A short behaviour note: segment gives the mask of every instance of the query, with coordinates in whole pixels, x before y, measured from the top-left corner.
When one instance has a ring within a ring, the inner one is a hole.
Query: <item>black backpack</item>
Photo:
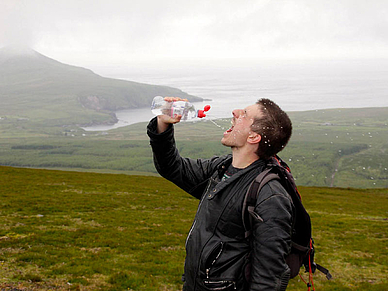
[[[269,160],[265,169],[258,175],[249,188],[244,200],[242,215],[243,223],[245,230],[245,237],[249,239],[252,234],[251,228],[252,224],[252,216],[256,216],[254,210],[256,203],[257,197],[262,187],[271,180],[276,179],[279,181],[291,197],[295,208],[295,221],[293,226],[293,230],[291,238],[291,253],[287,256],[286,261],[291,270],[290,277],[293,278],[298,275],[302,264],[305,268],[305,271],[313,274],[317,269],[326,275],[327,279],[331,279],[332,277],[328,270],[314,262],[314,251],[313,240],[311,237],[311,222],[310,217],[303,205],[293,177],[287,164],[277,156]]]

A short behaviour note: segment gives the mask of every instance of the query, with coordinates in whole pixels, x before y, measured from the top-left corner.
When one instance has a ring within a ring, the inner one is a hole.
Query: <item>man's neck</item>
[[[260,158],[253,152],[247,152],[240,148],[232,148],[232,155],[233,157],[232,162],[232,166],[236,168],[245,168],[252,164],[254,162]]]

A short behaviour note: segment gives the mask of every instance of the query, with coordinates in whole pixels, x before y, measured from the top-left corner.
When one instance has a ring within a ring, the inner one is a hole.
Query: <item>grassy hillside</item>
[[[108,123],[115,121],[113,112],[120,109],[136,108],[148,106],[156,95],[171,96],[177,96],[195,101],[201,99],[171,87],[151,85],[115,79],[105,78],[94,73],[90,70],[61,63],[40,54],[28,48],[10,47],[0,48],[0,116],[10,119],[19,119],[28,120],[30,126],[44,125],[57,126],[76,124]]]
[[[181,290],[181,278],[185,253],[184,242],[194,216],[198,202],[170,183],[158,177],[135,176],[24,169],[0,167],[0,290],[141,290],[145,291],[166,290],[174,291]],[[327,188],[299,187],[304,203],[312,217],[313,233],[316,243],[316,261],[329,268],[334,278],[329,282],[318,272],[314,277],[316,290],[388,290],[387,274],[388,268],[387,237],[388,189],[366,190]],[[306,286],[298,279],[293,279],[288,290],[306,290]]]
[[[298,185],[311,186],[370,188],[388,188],[388,108],[364,108],[360,109],[339,109],[298,112],[289,112],[295,128],[290,142],[280,156],[289,164]],[[49,127],[31,128],[26,120],[0,120],[0,164],[10,166],[48,168],[117,173],[138,174],[156,174],[153,164],[151,151],[146,133],[146,123],[141,123],[105,132],[86,132],[76,127]],[[210,157],[229,153],[230,149],[221,145],[220,140],[224,131],[230,126],[230,119],[216,121],[219,126],[205,120],[195,123],[180,123],[175,126],[177,145],[182,155],[194,158]]]

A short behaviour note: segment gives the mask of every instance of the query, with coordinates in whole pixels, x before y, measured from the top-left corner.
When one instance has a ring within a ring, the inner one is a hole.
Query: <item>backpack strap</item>
[[[321,272],[327,276],[325,277],[329,280],[332,279],[332,275],[330,274],[329,270],[320,265],[316,263],[315,264],[317,269]]]
[[[262,218],[255,213],[254,210],[258,196],[260,192],[264,185],[265,185],[270,181],[275,179],[280,180],[279,176],[274,173],[270,173],[272,169],[271,167],[268,167],[259,174],[253,181],[248,189],[247,193],[245,196],[243,204],[242,213],[243,224],[245,232],[245,238],[248,238],[252,233],[253,217],[263,222]]]

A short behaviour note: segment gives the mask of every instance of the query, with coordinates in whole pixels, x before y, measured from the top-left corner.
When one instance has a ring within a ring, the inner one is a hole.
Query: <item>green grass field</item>
[[[280,156],[289,164],[298,185],[309,186],[371,188],[388,188],[388,108],[363,108],[361,109],[338,109],[297,112],[290,112],[294,129],[290,142]],[[0,120],[0,165],[11,166],[116,173],[156,175],[146,131],[146,123],[141,123],[105,132],[88,132],[76,127],[58,127],[46,126],[36,127],[27,120],[7,120]],[[175,125],[177,145],[183,156],[195,158],[206,158],[229,153],[230,149],[221,145],[220,140],[224,131],[230,126],[230,119],[216,120],[219,126],[205,120],[194,123],[182,123]]]
[[[198,202],[172,184],[159,177],[112,174],[103,174],[0,167],[0,290],[180,290],[184,258],[184,242],[194,216]],[[388,290],[388,247],[387,240],[388,206],[388,189],[352,189],[305,187],[299,187],[304,203],[311,215],[317,252],[316,261],[329,268],[334,278],[329,282],[318,272],[314,277],[315,290]],[[306,286],[298,279],[292,279],[288,290],[307,290]]]

